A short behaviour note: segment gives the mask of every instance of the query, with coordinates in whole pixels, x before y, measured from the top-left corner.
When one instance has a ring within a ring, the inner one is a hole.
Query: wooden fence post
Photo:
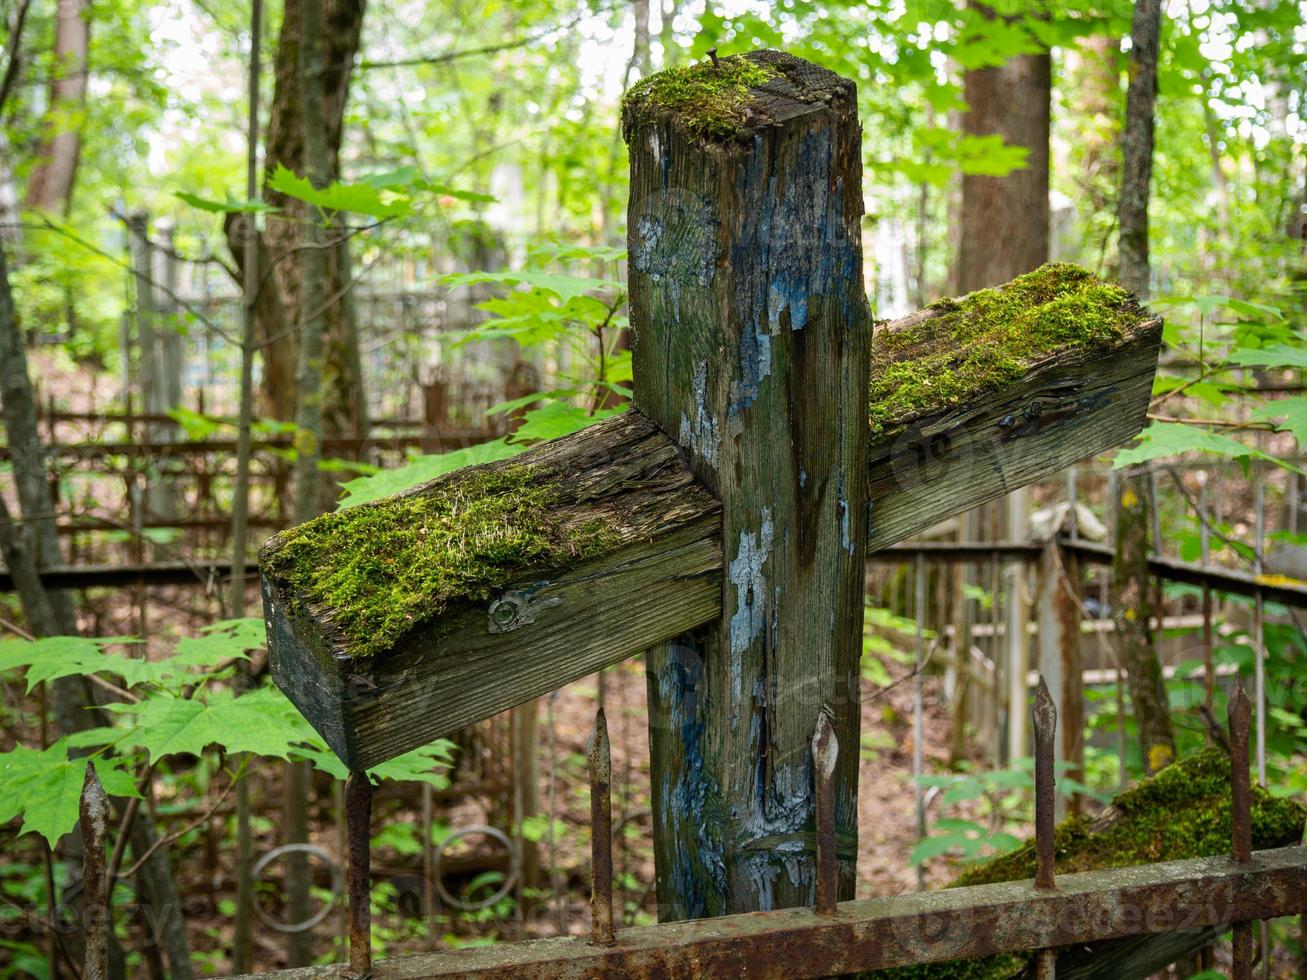
[[[623,123],[631,158],[629,241],[636,405],[681,446],[694,473],[721,499],[725,570],[721,613],[704,627],[648,651],[654,827],[660,918],[667,920],[811,904],[815,893],[815,848],[810,741],[823,701],[831,706],[836,739],[844,746],[858,746],[858,685],[867,499],[866,439],[870,327],[862,283],[860,134],[853,83],[783,52],[754,52],[654,76],[627,95]],[[858,752],[841,752],[834,781],[841,898],[853,897]]]
[[[1055,733],[1055,760],[1070,763],[1064,774],[1068,778],[1083,782],[1084,737],[1084,714],[1083,657],[1081,640],[1080,569],[1078,558],[1062,547],[1057,536],[1059,528],[1053,527],[1040,560],[1037,605],[1039,668],[1051,692],[1060,722]],[[1066,797],[1059,795],[1055,800],[1058,817],[1065,813]],[[1072,798],[1072,812],[1079,812],[1083,798],[1078,794]]]

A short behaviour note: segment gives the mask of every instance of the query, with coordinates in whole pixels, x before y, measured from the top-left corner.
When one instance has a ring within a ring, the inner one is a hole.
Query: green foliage
[[[1178,761],[1135,788],[1117,796],[1112,804],[1122,817],[1108,827],[1096,830],[1085,818],[1071,817],[1059,824],[1056,833],[1056,865],[1059,873],[1225,854],[1230,847],[1230,761],[1218,748],[1212,747]],[[1276,799],[1256,785],[1253,789],[1253,842],[1256,849],[1279,847],[1301,839],[1306,811],[1292,800]],[[1034,845],[1032,841],[1003,858],[971,868],[957,879],[956,885],[977,884],[1034,877]]]
[[[493,462],[513,456],[527,448],[526,444],[512,443],[505,439],[497,439],[462,449],[440,454],[416,456],[402,466],[382,471],[373,476],[359,478],[343,484],[344,497],[339,505],[342,509],[381,499],[430,481],[460,468]]]
[[[504,469],[476,471],[459,480],[443,482],[418,493],[402,495],[320,516],[273,539],[260,557],[263,572],[289,584],[294,602],[331,610],[332,623],[346,641],[351,655],[365,657],[388,648],[404,633],[464,600],[484,599],[526,573],[546,573],[612,546],[614,533],[603,525],[567,526],[548,512],[558,495],[557,477],[516,466]]]
[[[1032,815],[1030,807],[1034,786],[1034,760],[1028,757],[1017,760],[1011,768],[989,771],[970,771],[920,777],[919,784],[942,792],[938,805],[942,808],[961,807],[978,812],[979,818],[942,817],[931,822],[931,834],[915,844],[910,856],[911,864],[919,864],[941,855],[957,855],[972,861],[1009,852],[1021,844],[1013,832],[1028,826]],[[1106,803],[1108,798],[1084,783],[1067,776],[1068,763],[1060,762],[1056,766],[1056,791],[1066,797],[1079,793]]]
[[[1117,453],[1113,464],[1117,469],[1162,457],[1173,457],[1192,452],[1196,452],[1243,461],[1258,459],[1278,465],[1293,472],[1302,473],[1301,469],[1287,460],[1245,444],[1234,438],[1192,424],[1176,422],[1155,422],[1142,431],[1135,446]]]
[[[43,751],[21,746],[0,755],[0,773],[5,791],[0,797],[0,825],[20,815],[23,819],[19,834],[35,833],[44,838],[51,847],[76,823],[87,766],[94,761],[97,774],[107,793],[117,796],[138,796],[132,774],[124,770],[118,761],[70,755],[68,739],[61,739]]]
[[[93,761],[105,790],[112,796],[135,796],[140,774],[170,758],[201,758],[214,751],[309,762],[340,779],[348,773],[287,698],[274,687],[266,686],[238,695],[227,682],[231,665],[248,657],[249,651],[264,644],[262,621],[239,618],[212,624],[198,636],[180,639],[172,656],[153,661],[110,654],[103,649],[118,641],[62,636],[34,641],[10,640],[0,645],[0,671],[23,670],[29,686],[60,676],[92,676],[129,685],[132,698],[103,705],[114,723],[63,737],[42,751],[22,745],[0,755],[0,825],[21,816],[20,834],[37,833],[52,846],[75,824],[86,766]],[[449,783],[445,774],[452,761],[453,743],[441,739],[368,770],[373,779],[425,781],[441,789]],[[243,778],[244,764],[229,777]]]

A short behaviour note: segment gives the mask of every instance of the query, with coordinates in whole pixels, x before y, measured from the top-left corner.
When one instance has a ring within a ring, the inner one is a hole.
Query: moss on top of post
[[[468,473],[419,490],[323,515],[273,537],[259,556],[262,573],[289,585],[291,601],[326,615],[352,657],[383,653],[411,628],[462,602],[483,601],[522,576],[551,573],[615,546],[621,536],[601,520],[570,523],[551,511],[561,495],[558,482],[528,467],[519,465]]]
[[[675,114],[692,135],[708,138],[723,138],[733,135],[747,124],[750,104],[754,101],[753,89],[777,77],[778,72],[773,68],[741,54],[668,69],[643,79],[626,92],[622,100],[624,128],[628,131],[641,120]]]
[[[1033,364],[1060,351],[1079,346],[1109,347],[1123,340],[1130,329],[1146,317],[1134,298],[1121,287],[1104,282],[1075,264],[1047,264],[1000,287],[980,290],[958,299],[944,299],[930,306],[930,313],[899,329],[873,331],[869,413],[870,428],[875,435],[927,414],[942,411],[986,391],[1019,379]]]
[[[668,69],[642,80],[627,91],[622,100],[623,131],[628,140],[633,129],[663,119],[673,119],[692,136],[709,143],[726,143],[758,128],[789,119],[812,108],[840,104],[852,107],[856,99],[854,83],[824,68],[781,51],[759,50]]]

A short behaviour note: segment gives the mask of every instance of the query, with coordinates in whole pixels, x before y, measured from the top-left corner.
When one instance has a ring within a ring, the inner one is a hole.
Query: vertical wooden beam
[[[840,745],[858,745],[858,680],[865,534],[867,399],[870,328],[862,284],[860,135],[854,84],[818,67],[779,52],[754,52],[652,77],[631,91],[623,110],[631,161],[629,240],[636,405],[681,445],[695,474],[722,499],[727,571],[719,620],[648,653],[651,753],[659,909],[663,920],[811,904],[816,893],[811,720],[825,701]],[[844,752],[837,761],[834,789],[841,898],[853,897],[858,753]],[[715,92],[699,103],[685,92]]]

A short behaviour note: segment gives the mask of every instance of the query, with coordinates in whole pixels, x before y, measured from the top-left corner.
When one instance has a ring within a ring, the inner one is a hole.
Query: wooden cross
[[[839,745],[835,789],[841,899],[851,897],[854,881],[864,555],[1128,439],[1144,423],[1162,328],[1122,292],[1070,267],[1048,267],[996,290],[933,306],[894,323],[871,325],[862,288],[860,134],[853,83],[778,51],[755,53],[654,76],[632,91],[623,109],[632,172],[628,224],[635,405],[621,415],[507,461],[462,470],[387,500],[322,517],[273,537],[260,558],[273,677],[347,766],[363,769],[644,651],[647,657],[655,845],[660,915],[666,920],[812,903],[815,883],[811,742],[819,712],[828,711]]]

